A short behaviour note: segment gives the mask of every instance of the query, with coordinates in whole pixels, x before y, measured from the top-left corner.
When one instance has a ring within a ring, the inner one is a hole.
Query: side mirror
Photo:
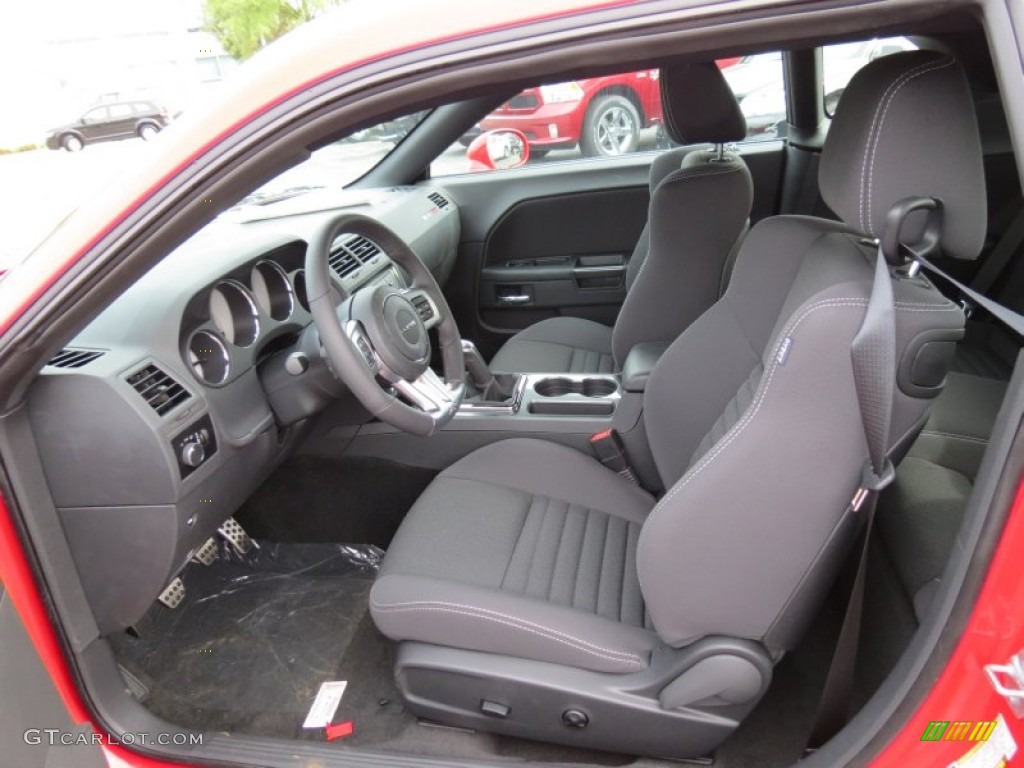
[[[475,138],[470,144],[467,150],[467,156],[471,163],[471,171],[490,170],[502,170],[520,167],[528,161],[530,152],[528,140],[523,132],[512,129],[501,129],[486,132]]]

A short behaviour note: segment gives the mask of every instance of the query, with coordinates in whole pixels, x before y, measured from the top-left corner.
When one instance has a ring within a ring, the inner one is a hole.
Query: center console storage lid
[[[630,350],[624,362],[622,370],[622,386],[624,390],[631,392],[643,392],[650,374],[662,355],[669,346],[668,342],[649,342],[635,345]]]

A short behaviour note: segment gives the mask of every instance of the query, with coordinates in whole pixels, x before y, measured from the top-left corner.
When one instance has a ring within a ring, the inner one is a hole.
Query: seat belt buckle
[[[624,447],[621,437],[615,429],[610,428],[591,435],[589,441],[599,461],[605,466],[628,480],[635,485],[639,485],[638,479],[626,456]]]
[[[876,473],[874,466],[870,459],[866,461],[862,471],[861,483],[850,502],[850,510],[858,513],[872,493],[879,493],[891,484],[895,478],[895,467],[887,456],[884,461],[881,473]]]

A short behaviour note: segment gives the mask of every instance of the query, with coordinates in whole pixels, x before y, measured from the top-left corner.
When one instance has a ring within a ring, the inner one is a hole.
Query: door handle
[[[584,279],[589,278],[616,277],[622,275],[626,270],[626,266],[621,264],[616,265],[594,266],[578,266],[573,268],[573,274],[578,278]]]
[[[500,295],[497,297],[499,304],[516,305],[520,305],[528,303],[533,299],[529,295],[519,294],[513,295]]]
[[[621,288],[624,284],[624,278],[626,271],[625,264],[610,265],[578,266],[573,268],[573,277],[578,289],[612,289]]]

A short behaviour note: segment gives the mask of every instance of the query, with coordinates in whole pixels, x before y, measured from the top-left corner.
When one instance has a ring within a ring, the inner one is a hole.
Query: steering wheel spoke
[[[372,343],[359,322],[354,320],[345,323],[345,332],[369,369],[376,374],[383,373],[384,366]]]
[[[435,326],[441,322],[443,318],[437,303],[427,290],[413,288],[402,292],[405,297],[409,300],[416,310],[423,323],[425,328],[429,329]]]
[[[457,404],[457,397],[459,393],[451,388],[442,381],[433,370],[429,368],[414,381],[409,381],[402,379],[392,382],[396,391],[418,408],[428,414],[448,414]]]

